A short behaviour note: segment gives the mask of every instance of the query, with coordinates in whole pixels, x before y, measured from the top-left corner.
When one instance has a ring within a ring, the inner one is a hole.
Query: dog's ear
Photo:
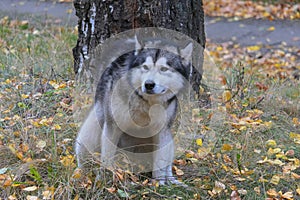
[[[135,42],[135,55],[137,55],[142,48],[142,46],[140,42],[138,40],[137,35],[135,35],[135,40],[134,38]]]
[[[186,60],[186,61],[190,61],[191,57],[192,57],[193,49],[193,44],[192,42],[190,43],[184,48],[180,50],[180,56]]]

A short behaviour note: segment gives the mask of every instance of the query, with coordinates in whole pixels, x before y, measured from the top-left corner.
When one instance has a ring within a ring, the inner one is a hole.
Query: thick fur
[[[94,105],[81,128],[76,140],[76,151],[79,167],[83,166],[95,152],[101,152],[101,163],[106,167],[113,167],[116,161],[116,156],[117,152],[123,152],[129,159],[140,160],[140,164],[151,165],[152,173],[153,178],[159,180],[162,185],[167,182],[176,183],[180,183],[173,177],[172,170],[172,164],[174,156],[174,144],[170,128],[176,116],[177,106],[178,102],[177,97],[185,87],[190,73],[189,61],[192,51],[192,45],[190,44],[176,53],[158,49],[141,47],[138,43],[136,51],[134,51],[123,55],[115,60],[104,72],[101,77],[97,86]]]

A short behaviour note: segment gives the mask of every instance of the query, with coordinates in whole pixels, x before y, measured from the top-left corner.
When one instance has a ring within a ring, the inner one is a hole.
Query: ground
[[[299,107],[300,85],[299,79],[300,63],[300,48],[299,3],[275,1],[270,4],[241,1],[204,1],[206,16],[206,31],[208,40],[206,49],[203,82],[209,87],[213,104],[211,108],[191,109],[194,127],[189,127],[182,133],[186,135],[196,134],[196,138],[189,141],[191,146],[176,158],[174,172],[189,187],[171,186],[161,186],[145,177],[119,170],[104,172],[108,176],[96,177],[97,172],[91,172],[85,176],[76,167],[73,146],[79,124],[74,117],[73,112],[76,107],[74,100],[75,83],[72,68],[72,50],[77,40],[76,20],[70,3],[60,3],[56,1],[17,1],[1,0],[0,5],[0,168],[0,199],[172,199],[300,199],[300,193],[300,121]],[[200,88],[200,92],[204,93],[206,88]]]

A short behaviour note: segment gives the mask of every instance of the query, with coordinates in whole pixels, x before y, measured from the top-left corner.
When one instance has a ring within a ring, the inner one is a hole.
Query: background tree
[[[176,1],[162,0],[124,0],[120,1],[108,0],[104,1],[94,0],[75,0],[74,4],[78,18],[78,39],[76,47],[73,49],[74,61],[74,70],[76,74],[80,74],[89,63],[90,53],[99,43],[101,43],[112,35],[128,30],[136,28],[153,27],[162,27],[180,32],[190,37],[197,42],[203,47],[199,53],[200,61],[200,67],[198,71],[195,70],[191,78],[191,83],[194,90],[198,93],[201,79],[201,73],[197,73],[202,70],[203,56],[203,51],[205,47],[204,14],[202,4],[202,0],[180,0]]]

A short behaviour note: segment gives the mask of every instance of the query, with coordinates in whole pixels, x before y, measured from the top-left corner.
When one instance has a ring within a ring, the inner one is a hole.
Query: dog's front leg
[[[93,108],[84,122],[80,130],[76,139],[75,148],[77,158],[78,162],[78,165],[81,169],[85,165],[89,163],[93,158],[94,160],[94,153],[99,152],[100,152],[101,133],[102,131],[101,127],[98,120],[97,119],[97,115],[95,109]]]
[[[104,167],[108,167],[108,168],[112,167],[114,163],[114,159],[117,149],[117,145],[119,140],[122,133],[121,132],[116,126],[106,123],[104,123],[103,132],[102,131],[101,142],[101,162]]]
[[[155,152],[154,153],[154,165],[153,178],[160,181],[159,182],[162,186],[168,182],[170,182],[176,184],[180,184],[180,182],[173,176],[172,169],[172,165],[174,157],[174,144],[172,136],[170,130],[164,130],[156,136],[157,148]]]

